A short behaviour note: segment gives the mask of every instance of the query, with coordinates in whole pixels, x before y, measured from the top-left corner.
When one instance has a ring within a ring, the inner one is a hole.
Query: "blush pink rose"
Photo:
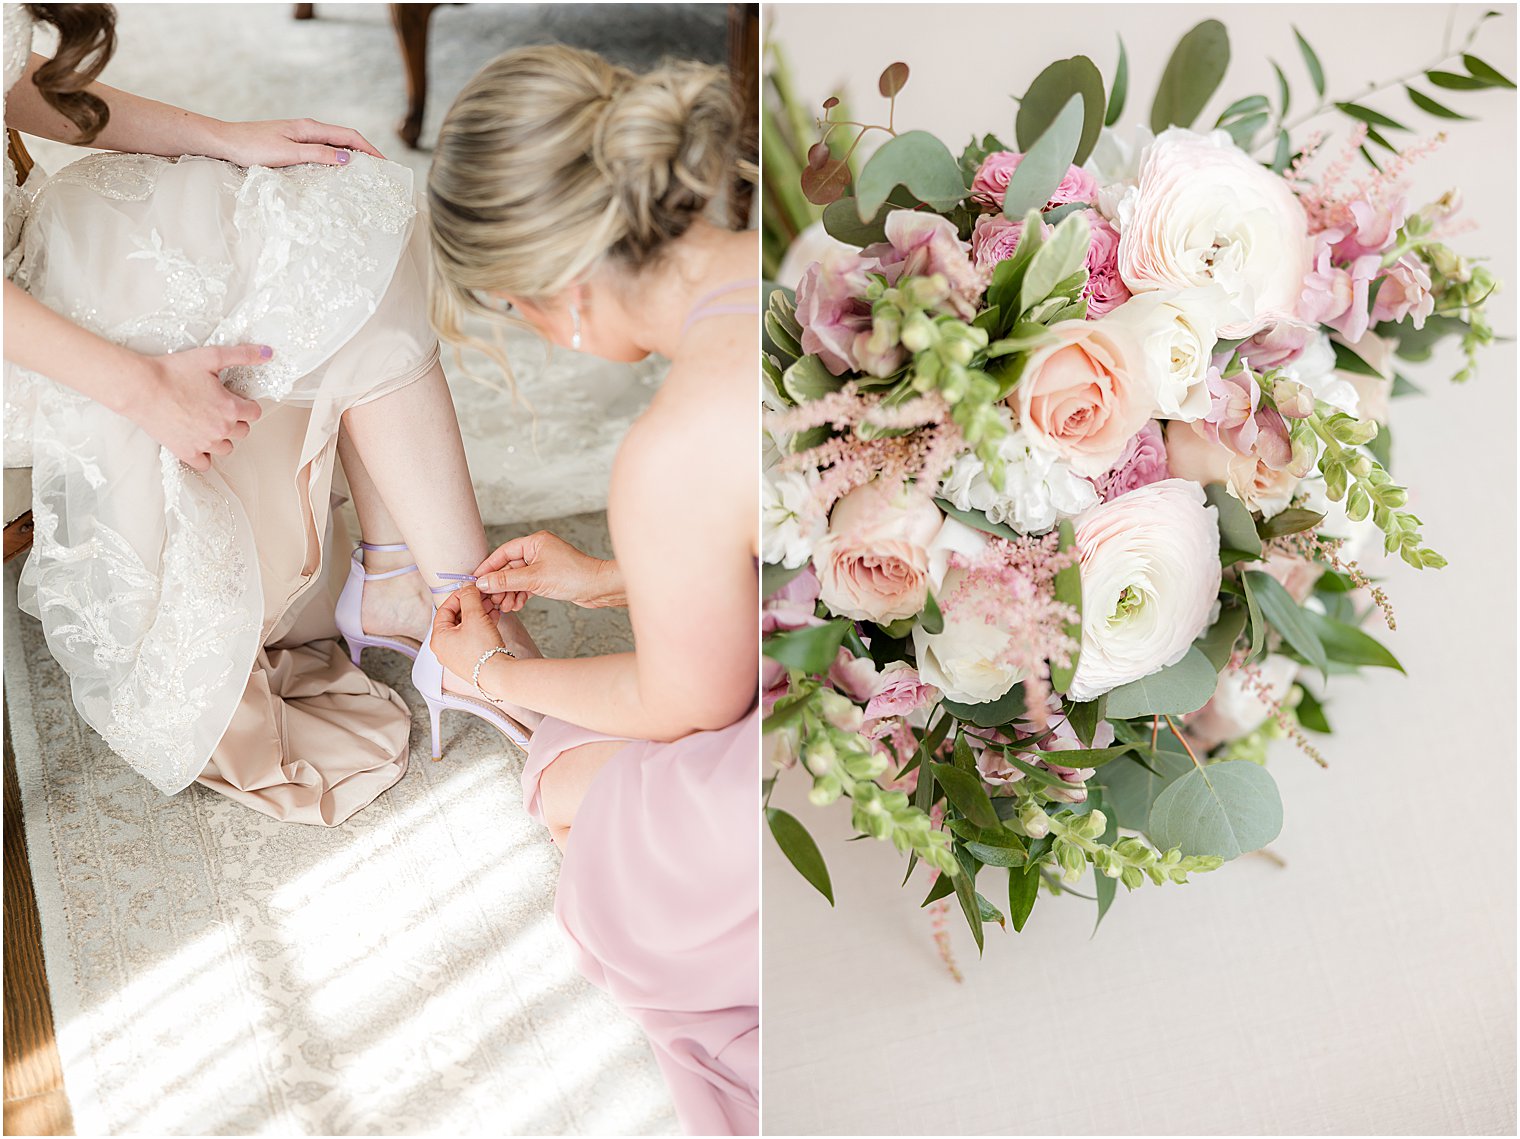
[[[1089,276],[1083,292],[1088,304],[1088,319],[1094,319],[1111,311],[1132,297],[1118,270],[1119,232],[1095,211],[1087,211],[1091,236],[1086,266]]]
[[[974,316],[986,284],[986,274],[970,260],[968,244],[960,240],[956,227],[947,219],[936,214],[907,210],[896,210],[888,214],[884,227],[886,242],[870,245],[860,253],[862,257],[875,259],[890,282],[895,283],[903,277],[927,277],[938,275],[943,278],[949,291],[945,304],[949,310],[967,321]]]
[[[997,264],[1012,257],[1016,251],[1025,227],[1023,221],[1005,218],[1000,214],[984,214],[976,221],[971,240],[972,260],[975,265],[989,275]],[[1041,223],[1046,237],[1053,228]]]
[[[879,265],[851,250],[831,248],[805,271],[796,291],[796,316],[802,328],[801,345],[805,353],[818,355],[831,374],[839,375],[860,369],[854,346],[858,338],[869,337],[872,327],[871,307],[865,299],[870,273],[879,270]]]
[[[981,204],[1002,209],[1009,181],[1023,158],[1023,154],[1006,151],[997,151],[989,154],[982,162],[973,178],[971,189],[973,199]],[[1100,188],[1095,179],[1079,167],[1071,166],[1046,204],[1045,209],[1072,202],[1095,203]]]
[[[1102,501],[1107,502],[1140,487],[1172,477],[1168,467],[1164,438],[1159,425],[1151,419],[1127,444],[1124,452],[1113,468],[1093,480]]]
[[[1374,323],[1389,321],[1397,322],[1409,317],[1415,329],[1423,328],[1426,318],[1432,314],[1434,306],[1429,272],[1423,261],[1411,254],[1403,257],[1385,271],[1373,304],[1370,320]]]
[[[850,492],[834,506],[825,536],[816,544],[812,560],[820,580],[820,600],[838,616],[883,623],[917,615],[925,606],[929,580],[928,546],[942,525],[942,515],[929,499],[910,494],[899,484],[881,478]]]
[[[1057,453],[1079,474],[1093,478],[1108,471],[1123,453],[1128,442],[1150,418],[1151,396],[1145,385],[1131,377],[1141,349],[1126,329],[1108,328],[1106,321],[1067,320],[1048,327],[1053,341],[1032,351],[1010,400],[1024,429],[1038,446]]]
[[[866,706],[867,718],[903,716],[933,701],[938,695],[938,689],[922,682],[916,669],[905,662],[892,662],[882,670],[878,689]]]

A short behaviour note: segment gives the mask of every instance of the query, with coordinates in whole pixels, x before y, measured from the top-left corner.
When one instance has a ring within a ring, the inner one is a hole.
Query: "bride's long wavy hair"
[[[107,4],[25,4],[26,8],[35,20],[52,25],[58,31],[59,43],[53,58],[36,70],[32,79],[45,101],[74,124],[80,134],[73,142],[86,145],[95,140],[109,121],[109,105],[84,89],[98,78],[116,49],[116,8]]]
[[[431,261],[430,318],[440,338],[458,347],[467,343],[491,356],[511,383],[511,369],[498,336],[494,344],[465,333],[464,318],[470,313],[501,319],[500,311],[482,302],[479,294],[490,289],[540,301],[554,297],[604,261],[636,274],[654,264],[709,206],[733,169],[738,114],[725,70],[690,61],[669,62],[645,74],[636,74],[588,51],[550,44],[516,49],[497,57],[468,82],[444,119],[428,180]]]

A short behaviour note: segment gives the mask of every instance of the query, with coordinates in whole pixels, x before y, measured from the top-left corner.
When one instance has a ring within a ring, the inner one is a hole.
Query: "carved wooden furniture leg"
[[[731,82],[740,110],[740,126],[737,152],[740,158],[752,164],[758,164],[759,69],[759,4],[729,3],[728,8],[728,64]],[[755,188],[749,179],[736,174],[730,198],[730,223],[736,230],[748,226],[752,210]]]
[[[407,104],[406,111],[397,128],[398,133],[408,147],[415,148],[421,135],[425,107],[427,70],[426,57],[430,18],[434,9],[441,5],[430,3],[394,3],[388,6],[397,36],[405,70]]]

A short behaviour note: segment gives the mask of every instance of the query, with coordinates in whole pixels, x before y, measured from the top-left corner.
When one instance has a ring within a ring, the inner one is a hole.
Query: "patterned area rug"
[[[425,710],[396,654],[367,652],[364,667],[402,693],[414,710],[411,766],[401,782],[344,826],[331,830],[276,822],[197,786],[165,799],[115,757],[78,718],[36,621],[17,613],[15,565],[6,572],[5,687],[65,1083],[79,1134],[344,1134],[669,1133],[677,1129],[667,1094],[643,1036],[605,995],[579,978],[551,914],[559,853],[523,810],[518,782],[524,756],[482,722],[456,713],[445,717],[445,760],[429,762]],[[631,643],[625,615],[533,601],[522,616],[548,656],[577,656],[620,651]],[[589,552],[607,554],[605,516],[591,513],[542,524]],[[493,543],[540,527],[493,528]]]

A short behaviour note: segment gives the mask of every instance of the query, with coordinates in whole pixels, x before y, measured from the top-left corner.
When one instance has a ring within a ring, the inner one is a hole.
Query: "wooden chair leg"
[[[440,5],[429,3],[394,3],[389,6],[393,25],[397,35],[405,73],[406,87],[406,112],[397,127],[397,132],[408,147],[416,148],[421,135],[426,99],[427,64],[426,58],[430,21],[433,10]]]
[[[758,165],[759,75],[759,4],[731,2],[728,7],[728,64],[731,82],[740,111],[740,129],[737,152],[740,157]],[[730,222],[734,229],[742,229],[749,224],[753,206],[755,186],[749,179],[736,174],[730,199]]]
[[[32,544],[34,527],[32,512],[29,510],[4,527],[3,561],[8,564],[13,558],[26,552]]]
[[[309,20],[315,18],[314,4],[310,3],[297,3],[292,5],[294,9],[293,18],[297,20]]]

